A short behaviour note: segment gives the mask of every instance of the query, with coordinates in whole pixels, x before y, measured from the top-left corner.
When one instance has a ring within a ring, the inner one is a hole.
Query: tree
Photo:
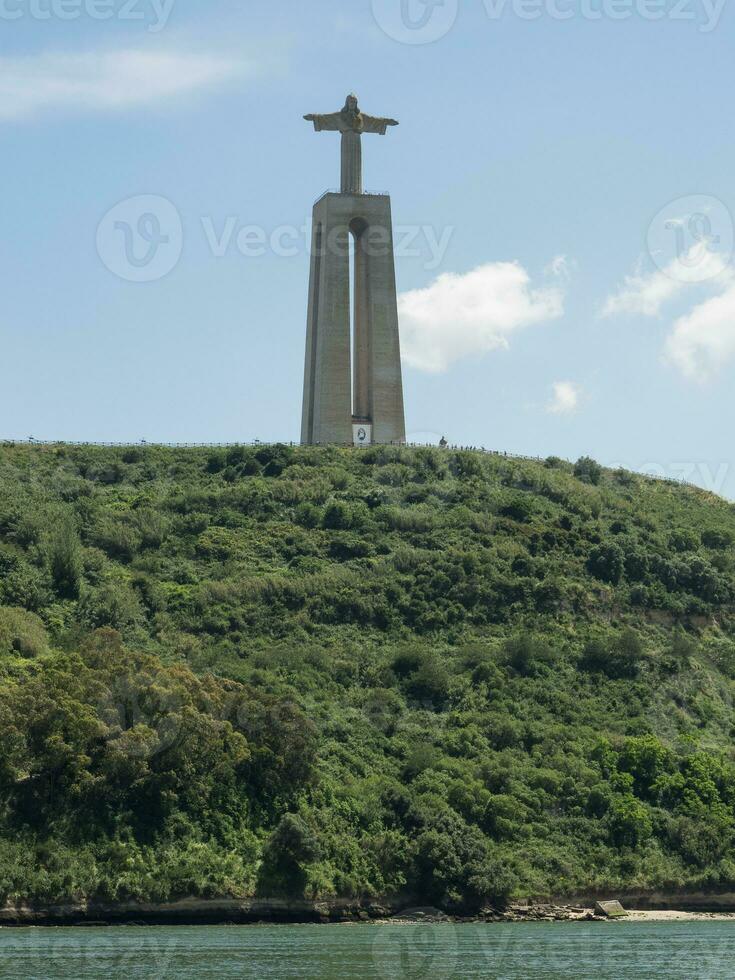
[[[574,467],[574,474],[576,478],[583,482],[595,485],[599,485],[602,475],[602,467],[592,458],[586,456],[580,458],[576,463]]]
[[[735,536],[731,530],[722,528],[724,529],[708,529],[702,532],[701,537],[702,544],[707,548],[714,550],[723,550],[731,547],[735,538]]]
[[[626,739],[619,756],[618,765],[619,769],[632,775],[634,782],[634,791],[636,795],[651,802],[656,802],[656,785],[658,780],[674,771],[675,765],[673,754],[653,735],[646,735]]]
[[[553,657],[551,649],[546,642],[542,639],[525,634],[521,634],[507,641],[504,648],[510,666],[520,674],[524,676],[531,676],[537,673],[542,665],[551,663]]]
[[[69,515],[64,515],[56,524],[48,543],[48,561],[55,590],[60,597],[70,599],[78,599],[82,575],[82,559],[81,542],[73,520]]]
[[[620,797],[614,798],[606,816],[606,820],[612,842],[617,846],[624,846],[637,847],[651,836],[653,828],[652,821],[647,808],[631,794]]]
[[[42,620],[37,616],[23,609],[0,606],[0,656],[18,654],[28,657],[35,657],[48,651],[48,638]]]
[[[625,566],[625,555],[621,547],[613,542],[594,547],[590,552],[587,564],[588,569],[592,575],[601,580],[616,585],[622,577]]]
[[[262,864],[259,876],[259,893],[265,895],[274,895],[285,894],[293,896],[302,896],[307,882],[307,866],[319,859],[321,851],[318,839],[313,830],[299,814],[287,813],[282,818],[268,840],[263,851]]]
[[[606,638],[598,637],[588,642],[584,649],[580,665],[585,671],[603,673],[612,679],[631,679],[637,675],[644,652],[641,640],[633,630],[627,629],[620,633]]]

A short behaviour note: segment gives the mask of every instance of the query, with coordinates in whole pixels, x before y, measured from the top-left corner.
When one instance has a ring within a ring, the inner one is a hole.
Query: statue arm
[[[309,122],[313,122],[315,131],[340,131],[341,114],[338,112],[330,114],[309,114],[304,116],[304,119]]]
[[[374,117],[363,114],[364,130],[365,133],[372,133],[381,135],[385,135],[388,127],[400,125],[395,119]]]

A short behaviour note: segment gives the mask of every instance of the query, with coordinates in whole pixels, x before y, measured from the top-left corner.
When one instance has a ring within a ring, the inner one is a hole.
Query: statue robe
[[[341,133],[342,140],[341,153],[341,192],[345,194],[363,194],[362,151],[361,137],[363,133],[385,135],[389,125],[394,124],[391,120],[343,110],[332,114],[314,115],[313,119],[315,131],[337,131]]]

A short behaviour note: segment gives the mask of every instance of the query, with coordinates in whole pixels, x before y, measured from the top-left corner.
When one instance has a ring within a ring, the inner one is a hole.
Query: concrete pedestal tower
[[[328,192],[314,205],[301,443],[310,444],[397,444],[405,442],[405,429],[390,196],[363,193],[361,136],[365,133],[385,134],[389,126],[397,125],[397,121],[363,115],[354,96],[349,96],[343,109],[335,114],[304,116],[317,130],[339,131],[342,135],[342,180],[340,193]],[[354,296],[350,297],[350,236],[354,242]],[[353,309],[351,338],[351,301]]]

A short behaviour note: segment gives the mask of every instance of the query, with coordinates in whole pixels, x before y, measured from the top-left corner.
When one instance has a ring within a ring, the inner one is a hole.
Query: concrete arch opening
[[[370,402],[371,381],[370,362],[370,341],[368,300],[369,292],[369,264],[368,260],[369,240],[369,225],[363,217],[357,217],[349,224],[352,244],[351,250],[352,370],[352,404],[353,416],[356,423],[369,423],[372,419],[372,406]]]
[[[340,444],[405,443],[405,428],[390,197],[382,195],[329,194],[316,203],[314,211],[302,433],[302,443]]]

